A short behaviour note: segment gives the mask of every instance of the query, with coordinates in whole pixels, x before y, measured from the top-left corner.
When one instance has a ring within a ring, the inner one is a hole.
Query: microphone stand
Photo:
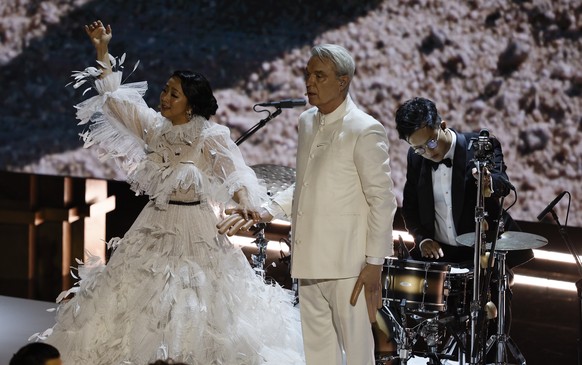
[[[282,110],[281,108],[278,108],[272,113],[269,112],[269,116],[268,117],[261,120],[256,124],[244,133],[235,141],[236,145],[239,145],[260,129],[266,125],[266,123],[273,119],[280,114],[281,114]]]
[[[482,315],[481,284],[481,270],[480,259],[485,247],[482,243],[485,235],[482,231],[482,223],[486,215],[484,207],[483,181],[484,175],[483,170],[488,162],[476,159],[475,164],[477,168],[478,175],[477,184],[477,203],[475,209],[475,234],[474,257],[473,297],[470,306],[471,329],[470,338],[470,345],[468,348],[470,352],[469,360],[469,364],[474,365],[479,365],[480,348],[476,342],[478,335],[478,324],[479,320]]]

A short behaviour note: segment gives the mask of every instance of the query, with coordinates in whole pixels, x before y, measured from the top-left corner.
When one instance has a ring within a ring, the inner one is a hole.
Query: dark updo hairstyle
[[[203,75],[186,70],[177,70],[172,75],[172,77],[176,77],[180,79],[183,92],[187,98],[193,114],[203,116],[208,120],[210,116],[215,115],[218,108],[217,101],[213,94],[210,84],[206,78]]]

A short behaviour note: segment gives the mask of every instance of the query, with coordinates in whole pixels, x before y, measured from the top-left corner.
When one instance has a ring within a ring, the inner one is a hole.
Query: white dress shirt
[[[456,241],[457,236],[454,224],[452,206],[452,178],[453,168],[440,163],[436,170],[432,169],[433,191],[435,210],[435,240],[447,244],[454,246],[458,245]],[[443,159],[450,158],[453,162],[456,143],[456,134],[447,129],[445,132],[451,134],[451,144],[450,148],[445,155]]]

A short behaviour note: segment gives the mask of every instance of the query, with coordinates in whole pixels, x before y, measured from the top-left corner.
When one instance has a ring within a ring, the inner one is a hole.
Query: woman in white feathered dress
[[[76,74],[77,87],[92,77],[98,94],[76,106],[80,124],[91,123],[83,136],[86,146],[96,146],[102,158],[115,158],[126,172],[133,191],[149,195],[150,200],[124,237],[111,240],[108,244],[115,249],[107,265],[90,260],[79,267],[80,284],[60,297],[75,293],[74,297],[58,306],[56,326],[37,337],[59,348],[65,363],[89,365],[146,364],[155,360],[169,358],[195,365],[226,364],[230,365],[299,364],[304,363],[298,310],[292,305],[293,297],[279,286],[267,285],[255,274],[241,251],[233,246],[224,235],[219,235],[215,227],[218,219],[213,208],[234,199],[252,215],[267,198],[265,187],[259,185],[255,174],[245,163],[238,148],[231,140],[228,129],[209,120],[218,108],[208,81],[201,75],[187,71],[175,71],[160,95],[160,113],[148,108],[142,97],[147,87],[145,83],[121,84],[120,60],[108,55],[108,45],[112,36],[111,27],[96,21],[86,26],[85,30],[96,49],[100,68],[90,68]]]

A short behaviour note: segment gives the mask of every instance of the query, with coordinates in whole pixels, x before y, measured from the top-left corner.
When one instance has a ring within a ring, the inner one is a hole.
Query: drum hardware
[[[421,336],[425,340],[427,347],[427,354],[430,360],[428,364],[440,365],[439,355],[438,357],[437,354],[438,350],[437,346],[441,343],[441,337],[439,333],[439,324],[437,318],[429,318],[424,324],[421,328],[419,332]]]
[[[384,299],[384,304],[380,311],[389,317],[389,321],[392,325],[391,328],[393,336],[397,343],[397,356],[392,356],[390,360],[397,358],[400,359],[400,365],[406,365],[408,361],[412,356],[412,347],[416,341],[417,333],[414,328],[408,328],[407,323],[407,314],[406,310],[407,306],[407,300],[402,298],[398,306],[400,316],[400,320],[397,319],[390,307],[388,299]]]
[[[484,219],[487,215],[484,208],[484,198],[491,195],[490,191],[486,191],[485,179],[488,178],[485,173],[486,167],[494,165],[494,153],[488,130],[482,129],[477,138],[472,138],[468,148],[474,150],[474,162],[477,173],[477,193],[475,213],[474,256],[473,268],[474,266],[473,296],[470,307],[471,311],[471,328],[469,352],[469,364],[478,365],[485,359],[487,344],[486,340],[485,309],[485,298],[490,290],[490,281],[492,273],[493,255],[489,257],[488,263],[484,269],[481,266],[481,258],[486,254],[486,236],[483,229]],[[501,198],[497,227],[490,248],[490,252],[495,252],[502,226],[503,198]],[[485,270],[485,280],[482,280],[483,270]]]
[[[502,364],[506,362],[507,348],[518,362],[523,365],[527,362],[516,345],[509,335],[505,333],[505,321],[507,309],[506,306],[506,291],[509,286],[508,275],[506,271],[506,257],[507,251],[539,248],[547,244],[547,239],[543,237],[528,233],[520,232],[506,231],[500,235],[496,242],[486,244],[488,250],[494,249],[494,255],[490,258],[495,259],[496,263],[494,266],[498,273],[498,286],[499,296],[497,306],[498,313],[497,318],[497,333],[492,335],[486,342],[486,353],[496,345],[496,359],[497,363]],[[474,233],[468,233],[457,237],[457,242],[466,246],[472,246],[474,238]]]
[[[544,246],[549,242],[546,238],[537,235],[524,232],[510,231],[505,231],[499,237],[495,245],[495,251],[506,251],[530,249],[536,249]],[[467,233],[457,237],[457,243],[466,246],[473,246],[475,237],[474,233]],[[485,247],[489,251],[492,245],[491,243],[487,243]]]
[[[509,335],[505,333],[506,331],[505,321],[506,307],[506,297],[505,292],[509,285],[505,262],[507,251],[495,251],[495,256],[499,273],[498,284],[499,297],[498,299],[497,334],[491,336],[487,342],[487,349],[486,353],[496,344],[496,364],[507,364],[507,347],[509,349],[516,360],[518,360],[520,365],[526,365],[526,361],[523,355]]]
[[[266,223],[256,223],[257,230],[255,234],[256,238],[253,242],[259,249],[257,254],[252,254],[251,256],[252,266],[255,273],[263,279],[265,279],[265,267],[264,267],[267,255],[266,250],[268,242],[265,237],[264,232],[265,226],[266,228]]]
[[[384,279],[384,285],[385,291],[382,296],[389,301],[400,303],[402,299],[406,299],[405,303],[406,307],[417,313],[426,314],[426,313],[433,314],[446,310],[446,302],[444,298],[445,291],[444,287],[447,273],[450,271],[450,265],[441,263],[410,260],[406,260],[400,261],[389,258],[388,263],[383,266],[386,268],[386,275]]]
[[[459,364],[464,365],[467,325],[469,317],[466,303],[468,299],[466,291],[473,273],[467,269],[455,268],[454,275],[450,264],[409,260],[395,260],[389,257],[385,266],[383,305],[381,312],[387,323],[397,347],[397,356],[387,355],[377,358],[379,364],[398,357],[401,364],[406,364],[413,356],[425,356],[430,360],[429,365],[440,365],[442,360],[448,359],[452,360],[459,359]],[[445,343],[442,352],[438,349]],[[417,345],[427,345],[419,348]]]
[[[474,149],[474,161],[478,176],[477,181],[477,194],[475,210],[475,217],[474,256],[473,265],[474,269],[473,288],[473,295],[470,307],[470,321],[469,354],[469,363],[475,365],[479,365],[479,354],[478,338],[480,319],[483,317],[482,312],[481,283],[481,275],[480,258],[485,252],[482,242],[485,240],[485,234],[482,229],[484,220],[487,215],[484,202],[485,176],[484,170],[488,165],[492,165],[493,161],[493,150],[492,145],[489,139],[489,134],[488,130],[484,129],[480,131],[478,138],[471,139],[469,149]]]
[[[268,164],[260,164],[251,166],[258,179],[263,181],[266,186],[268,195],[272,196],[281,191],[285,190],[295,182],[295,169],[283,166]],[[266,223],[258,223],[253,226],[256,229],[253,235],[257,238],[253,241],[259,249],[258,253],[251,255],[251,264],[256,274],[265,279],[265,274],[266,250],[268,242],[265,236]],[[285,256],[282,252],[280,262],[290,262],[290,256]],[[284,241],[290,247],[290,240],[286,238],[279,241]],[[241,143],[245,140],[241,138]]]
[[[469,317],[465,316],[458,319],[454,317],[450,316],[439,320],[440,324],[444,325],[450,334],[446,342],[441,351],[443,355],[443,358],[450,358],[454,359],[456,353],[458,365],[465,365],[465,355],[467,350],[465,346],[467,333],[466,324],[468,323]],[[465,322],[465,328],[457,328],[453,327],[453,324],[461,324]]]
[[[453,360],[458,357],[454,353],[454,349],[459,348],[461,352],[464,351],[461,340],[462,334],[455,333],[453,339],[447,339],[446,352],[439,352],[438,346],[442,344],[445,333],[443,327],[448,326],[452,332],[452,327],[439,318],[439,312],[417,314],[411,313],[406,299],[402,299],[397,305],[392,301],[385,299],[384,304],[380,311],[383,315],[388,317],[388,322],[390,326],[391,332],[397,346],[396,355],[385,355],[377,358],[377,363],[382,365],[386,361],[396,359],[400,359],[400,364],[406,365],[411,358],[417,356],[425,357],[429,359],[428,365],[441,365],[441,360]],[[422,337],[426,345],[426,351],[414,350],[415,346]],[[457,342],[462,345],[454,347]],[[462,355],[457,358],[461,359],[463,359]],[[461,362],[458,364],[462,365],[465,363]],[[454,319],[448,319],[450,322]]]
[[[267,194],[270,196],[274,196],[279,192],[285,190],[295,182],[295,168],[271,164],[259,164],[251,166],[251,168],[255,173],[258,179],[263,181],[267,189]]]
[[[445,327],[449,335],[446,342],[441,349],[441,358],[457,359],[459,365],[464,365],[467,352],[466,346],[467,342],[468,325],[470,317],[470,310],[469,308],[472,296],[471,289],[472,289],[473,271],[457,267],[452,267],[447,279],[449,290],[447,294],[447,312],[439,318],[439,324]]]
[[[498,288],[499,296],[497,306],[498,313],[497,318],[497,333],[492,335],[485,344],[486,349],[483,356],[495,346],[496,364],[505,364],[507,360],[508,349],[517,361],[522,365],[526,364],[525,358],[509,335],[506,332],[506,325],[505,320],[507,311],[506,304],[506,291],[509,286],[508,275],[506,271],[506,257],[507,251],[539,248],[547,244],[548,240],[543,237],[523,232],[506,231],[500,234],[496,242],[489,243],[485,246],[489,250],[493,249],[494,254],[490,258],[495,259],[496,263],[493,267],[498,272]],[[457,242],[466,246],[472,246],[474,238],[474,233],[468,233],[457,237]]]

